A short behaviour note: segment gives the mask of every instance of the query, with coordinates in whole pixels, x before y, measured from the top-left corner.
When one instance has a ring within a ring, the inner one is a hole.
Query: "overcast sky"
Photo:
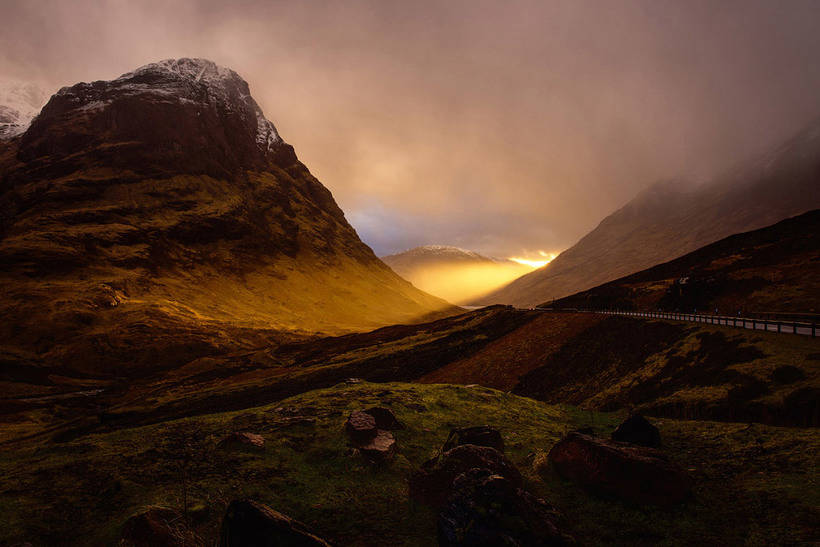
[[[39,81],[52,90],[81,81],[110,79],[146,63],[170,57],[205,57],[234,69],[248,81],[255,98],[305,164],[332,192],[361,237],[381,255],[429,243],[453,244],[500,257],[565,249],[644,187],[661,178],[698,182],[776,144],[820,113],[820,0],[534,1],[263,1],[73,1],[0,0],[0,77]]]

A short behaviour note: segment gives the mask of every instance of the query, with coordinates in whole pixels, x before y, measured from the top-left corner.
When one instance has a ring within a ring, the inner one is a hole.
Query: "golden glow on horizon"
[[[517,257],[511,257],[508,259],[520,264],[528,266],[534,269],[541,268],[553,260],[560,253],[547,253],[543,251],[537,251],[540,258],[536,259]]]

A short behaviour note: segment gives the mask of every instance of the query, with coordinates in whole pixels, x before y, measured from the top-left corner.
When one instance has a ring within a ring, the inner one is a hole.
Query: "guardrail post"
[[[813,321],[811,328],[812,337],[815,337],[816,335],[816,326],[814,322]]]
[[[797,324],[795,321],[793,324],[793,333],[796,334],[797,334]]]
[[[756,330],[756,320],[754,319],[752,319],[752,330]]]
[[[781,331],[781,327],[782,325],[779,321],[777,324],[777,332],[780,333]]]

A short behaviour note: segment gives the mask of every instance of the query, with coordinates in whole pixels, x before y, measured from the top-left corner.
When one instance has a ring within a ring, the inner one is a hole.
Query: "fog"
[[[0,78],[33,79],[53,91],[65,84],[115,77],[145,63],[171,57],[206,57],[236,70],[249,82],[255,98],[305,164],[330,189],[361,237],[381,255],[431,243],[456,245],[494,256],[534,257],[568,247],[603,218],[655,180],[671,178],[698,183],[774,145],[820,114],[820,3],[813,1],[540,1],[492,2],[476,1],[224,2],[164,1],[57,2],[0,0]]]

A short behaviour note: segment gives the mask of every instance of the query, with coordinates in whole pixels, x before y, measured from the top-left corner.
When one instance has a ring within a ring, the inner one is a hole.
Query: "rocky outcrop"
[[[486,469],[493,473],[503,477],[516,487],[520,487],[522,483],[522,477],[515,465],[496,449],[490,447],[473,445],[460,445],[424,463],[419,471],[412,475],[409,482],[410,496],[414,499],[435,506],[440,506],[449,496],[453,482],[456,477],[475,468]]]
[[[384,463],[392,460],[395,455],[397,447],[395,439],[389,430],[400,429],[404,427],[396,418],[390,409],[379,407],[375,407],[365,410],[352,412],[345,423],[345,429],[354,447],[368,460],[375,463]]]
[[[219,543],[219,547],[278,547],[283,546],[306,547],[330,547],[328,543],[310,531],[304,524],[276,511],[265,505],[252,500],[234,500],[228,507],[221,526]]]
[[[661,445],[660,431],[640,414],[633,414],[617,427],[611,436],[612,440],[622,442],[643,446],[656,448]]]
[[[443,453],[457,446],[468,444],[491,447],[504,454],[505,447],[503,439],[499,431],[488,426],[475,426],[463,428],[453,429],[450,434],[442,449]]]
[[[194,535],[188,530],[181,514],[173,509],[161,507],[151,507],[129,518],[123,526],[119,543],[119,547],[194,547],[198,544]]]
[[[548,456],[556,471],[562,476],[590,489],[615,496],[628,501],[641,504],[671,505],[688,499],[694,482],[686,472],[659,450],[601,439],[578,432],[572,432],[554,446]]]
[[[574,544],[572,538],[558,527],[559,512],[545,501],[516,486],[512,481],[487,469],[472,469],[460,475],[454,480],[451,493],[439,514],[437,524],[439,546],[445,547],[468,546],[512,545],[524,547],[549,546],[558,546]]]

